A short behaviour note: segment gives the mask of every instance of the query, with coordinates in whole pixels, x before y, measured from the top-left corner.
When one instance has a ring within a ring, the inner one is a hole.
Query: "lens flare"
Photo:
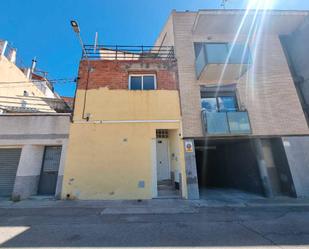
[[[249,7],[251,9],[262,9],[266,10],[271,9],[275,6],[275,2],[278,0],[249,0],[248,3],[247,8]]]
[[[216,91],[216,95],[218,95],[220,88],[224,81],[230,58],[233,53],[237,43],[241,40],[245,47],[242,57],[242,65],[244,62],[246,57],[245,54],[247,49],[251,50],[252,63],[251,68],[244,76],[245,84],[245,88],[246,94],[244,94],[244,99],[240,100],[246,103],[255,102],[255,106],[264,106],[269,103],[262,103],[265,105],[260,105],[259,98],[255,98],[256,92],[256,85],[257,81],[256,77],[257,73],[257,65],[256,61],[259,54],[260,49],[263,43],[263,38],[262,36],[264,28],[268,25],[268,17],[269,10],[274,9],[275,5],[280,0],[248,0],[241,20],[239,24],[231,42],[230,46],[230,50],[227,57],[224,65],[218,82]],[[207,149],[203,155],[204,164],[206,163],[208,154],[207,155]],[[205,147],[209,144],[208,137],[205,137],[204,142]],[[242,66],[240,67],[240,76],[242,71]],[[265,66],[267,63],[262,62]]]

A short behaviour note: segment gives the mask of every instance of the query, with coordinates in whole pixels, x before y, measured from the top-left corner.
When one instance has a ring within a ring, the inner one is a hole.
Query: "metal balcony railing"
[[[175,59],[174,49],[173,46],[119,46],[117,45],[113,46],[97,45],[99,46],[89,45],[85,45],[83,51],[82,58],[87,58],[93,60],[135,60],[150,59],[173,60]]]
[[[206,112],[204,109],[202,112],[202,120],[205,134],[208,135],[247,135],[252,133],[251,128],[248,112],[247,111],[227,112]]]

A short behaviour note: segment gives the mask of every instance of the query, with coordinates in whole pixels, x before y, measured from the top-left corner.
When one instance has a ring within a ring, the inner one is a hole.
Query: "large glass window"
[[[202,110],[205,110],[207,112],[216,112],[218,111],[217,106],[217,99],[215,98],[202,98],[201,100]]]
[[[228,44],[226,43],[207,43],[206,46],[207,60],[212,63],[225,63],[226,61],[229,50],[228,49]]]
[[[229,51],[231,51],[230,58],[230,63],[234,63],[239,64],[239,63],[244,64],[250,63],[250,55],[249,48],[247,47],[243,44],[235,44],[233,45],[229,44]]]
[[[215,97],[205,97],[201,99],[201,104],[202,110],[206,111],[207,112],[236,112],[238,108],[237,107],[236,97],[234,96],[219,96]]]
[[[228,62],[226,63],[239,64],[251,64],[251,58],[250,51],[249,47],[242,43],[230,44],[232,43],[205,43],[199,42],[194,44],[195,56],[199,61],[205,57],[206,62],[207,64],[212,63],[222,64]],[[229,60],[227,60],[229,55]]]
[[[234,96],[221,96],[223,97],[218,97],[218,101],[219,109],[221,112],[233,112],[237,111],[237,108],[235,98]]]
[[[129,78],[129,89],[132,90],[155,90],[156,88],[156,80],[155,75],[130,75]]]

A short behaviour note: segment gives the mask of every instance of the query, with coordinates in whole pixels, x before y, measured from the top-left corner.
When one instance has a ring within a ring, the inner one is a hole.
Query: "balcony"
[[[197,79],[203,81],[233,80],[239,79],[248,69],[251,63],[251,55],[248,47],[243,44],[237,44],[233,45],[226,43],[195,43],[195,50],[196,58],[195,63]]]
[[[173,46],[117,46],[119,45],[111,46],[99,45],[95,46],[91,45],[85,45],[83,51],[82,58],[87,58],[90,60],[113,60],[126,61],[149,60],[153,60],[157,59],[160,60],[175,60],[174,50]]]
[[[218,135],[222,136],[229,135],[248,135],[252,133],[248,113],[247,111],[229,112],[210,112],[202,111],[202,119],[204,130],[205,135]]]

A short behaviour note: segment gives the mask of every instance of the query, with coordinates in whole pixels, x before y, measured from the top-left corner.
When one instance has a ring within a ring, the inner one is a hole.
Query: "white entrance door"
[[[163,180],[167,180],[171,178],[170,172],[170,168],[168,150],[168,139],[159,139],[159,137],[156,141],[157,165],[157,180],[159,181]]]

